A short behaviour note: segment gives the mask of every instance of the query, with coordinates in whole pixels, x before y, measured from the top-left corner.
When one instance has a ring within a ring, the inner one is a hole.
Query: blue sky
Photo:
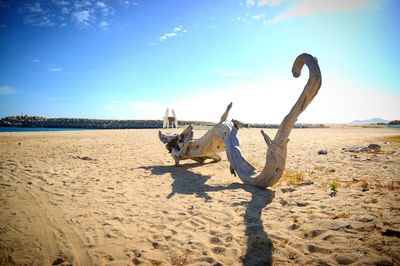
[[[302,78],[294,79],[291,74],[291,67],[297,55],[306,52],[318,57],[323,77],[323,85],[318,95],[299,119],[300,122],[347,122],[357,119],[380,117],[390,119],[400,119],[400,15],[400,2],[395,0],[338,0],[334,1],[312,0],[242,0],[178,1],[88,0],[8,1],[0,0],[0,117],[23,114],[51,117],[70,117],[132,119],[161,119],[167,107],[174,108],[179,119],[217,121],[229,102],[235,102],[230,116],[249,122],[279,123],[290,109],[306,83],[308,71],[304,68]]]

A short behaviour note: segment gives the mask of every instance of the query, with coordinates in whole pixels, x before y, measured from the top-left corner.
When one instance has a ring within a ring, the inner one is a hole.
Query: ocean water
[[[387,125],[387,127],[392,128],[396,128],[400,129],[400,125]]]
[[[0,127],[0,132],[40,132],[59,131],[74,131],[91,130],[95,130],[97,129],[92,129],[74,128],[34,128],[16,127]]]

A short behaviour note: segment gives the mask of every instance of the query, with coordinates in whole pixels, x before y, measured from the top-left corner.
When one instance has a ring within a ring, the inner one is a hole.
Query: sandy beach
[[[225,153],[221,162],[201,164],[188,160],[176,168],[171,156],[159,140],[155,129],[25,133],[0,133],[0,265],[270,265],[400,265],[400,142],[391,136],[400,135],[399,129],[334,126],[320,129],[293,129],[290,138],[285,176],[277,185],[265,190],[246,185],[230,174]],[[258,170],[265,164],[266,145],[258,129],[243,129],[239,132],[244,154]],[[380,145],[382,151],[352,153],[341,149],[359,146],[366,146],[372,143]],[[333,179],[338,184],[336,196],[331,195]],[[195,138],[203,135],[206,130],[195,130]],[[317,155],[320,149],[325,149],[328,155]],[[276,130],[267,129],[269,135],[274,137]]]

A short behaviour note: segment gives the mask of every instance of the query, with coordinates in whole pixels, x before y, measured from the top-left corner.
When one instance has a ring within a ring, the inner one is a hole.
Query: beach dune
[[[286,171],[281,181],[271,188],[261,189],[243,184],[229,172],[229,163],[223,153],[221,162],[201,164],[189,160],[176,167],[171,156],[159,140],[155,129],[24,133],[0,133],[0,265],[270,265],[400,265],[400,147],[398,129],[351,126],[333,126],[319,129],[293,129],[288,147]],[[261,169],[265,164],[266,146],[258,129],[244,129],[239,132],[244,154],[255,167]],[[381,151],[351,152],[341,149],[359,146],[366,146],[372,143],[380,145]],[[194,130],[195,138],[204,134],[206,130]],[[276,130],[267,129],[267,134],[274,137]],[[317,154],[320,149],[327,150],[326,156]]]

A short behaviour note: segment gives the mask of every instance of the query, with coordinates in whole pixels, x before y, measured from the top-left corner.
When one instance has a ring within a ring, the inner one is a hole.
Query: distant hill
[[[390,125],[400,125],[400,120],[392,120],[394,121],[390,121],[389,124]]]
[[[355,120],[350,123],[355,124],[376,124],[381,123],[386,124],[390,121],[388,120],[387,120],[380,118],[371,118],[373,119],[359,120]]]

